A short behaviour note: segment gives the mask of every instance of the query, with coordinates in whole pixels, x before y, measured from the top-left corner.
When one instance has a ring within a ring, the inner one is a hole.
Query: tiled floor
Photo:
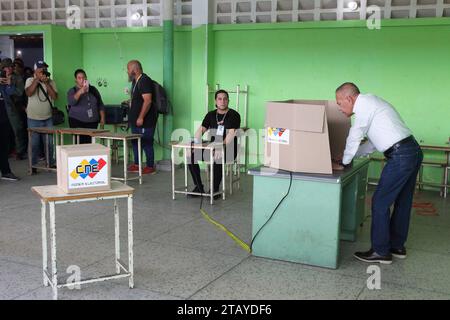
[[[370,244],[370,217],[368,217],[357,242],[341,242],[341,264],[338,270],[332,270],[292,263],[252,257],[221,231],[204,219],[199,211],[200,200],[178,196],[174,202],[171,197],[170,173],[160,172],[155,175],[146,177],[142,186],[132,181],[131,186],[136,187],[134,207],[135,253],[135,290],[127,289],[128,280],[121,280],[85,285],[79,290],[63,289],[59,291],[59,299],[450,299],[450,196],[445,200],[436,192],[419,192],[414,199],[419,203],[432,203],[438,215],[420,215],[418,209],[413,209],[407,260],[395,260],[391,266],[381,266],[381,290],[369,290],[367,286],[367,265],[354,259],[351,254],[356,250],[366,250]],[[30,190],[31,186],[56,184],[56,176],[51,173],[40,173],[35,176],[26,176],[26,161],[11,161],[14,172],[23,178],[18,182],[0,181],[0,299],[51,299],[51,289],[42,286],[41,255],[40,203]],[[82,278],[113,272],[114,251],[112,203],[104,201],[57,206],[57,225],[58,259],[60,274],[64,275],[68,266],[75,265],[81,267]],[[235,193],[225,201],[219,200],[212,207],[207,200],[203,206],[210,216],[224,224],[248,244],[251,238],[252,182],[251,177],[243,176],[241,193]],[[182,170],[176,179],[182,184]],[[123,214],[122,227],[127,222]],[[120,203],[123,213],[126,204]]]

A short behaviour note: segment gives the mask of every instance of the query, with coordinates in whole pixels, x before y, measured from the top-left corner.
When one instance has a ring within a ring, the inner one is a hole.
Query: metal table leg
[[[226,194],[225,179],[225,157],[224,148],[222,148],[222,185],[223,193],[222,197],[224,201],[226,197],[225,192]],[[233,178],[231,171],[231,182]]]
[[[139,183],[142,184],[142,152],[141,147],[142,149],[141,143],[141,139],[140,137],[136,140],[138,140],[138,161],[139,179]]]
[[[119,210],[117,202],[117,199],[114,199],[114,211],[115,231],[115,252],[116,272],[119,275],[121,271],[120,266],[118,262],[120,259],[120,225]]]
[[[42,241],[43,263],[43,282],[44,286],[48,286],[49,284],[47,276],[48,272],[48,268],[47,241],[47,236],[46,215],[46,203],[43,201],[41,201],[41,217],[42,237]]]
[[[124,183],[127,184],[128,174],[127,170],[128,162],[128,153],[127,140],[125,139],[123,140],[124,152]]]
[[[130,278],[129,279],[129,287],[132,288],[134,287],[134,271],[133,254],[134,256],[133,247],[133,196],[129,194],[128,199],[128,245],[129,263],[128,267],[129,267]]]
[[[57,272],[56,249],[56,236],[55,213],[55,203],[53,202],[49,202],[50,214],[49,213],[50,219],[50,232],[51,248],[51,252],[52,278],[53,300],[57,300],[58,296],[57,289],[58,282],[57,277]]]
[[[172,146],[171,154],[172,160],[172,197],[174,201],[175,199],[175,171],[174,154],[174,146]]]

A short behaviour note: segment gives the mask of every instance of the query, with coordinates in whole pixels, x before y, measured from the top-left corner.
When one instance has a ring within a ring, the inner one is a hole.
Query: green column
[[[191,54],[192,72],[191,110],[192,130],[194,133],[197,128],[194,124],[194,122],[201,122],[206,112],[206,86],[208,83],[211,89],[215,89],[214,74],[214,33],[212,30],[212,25],[201,25],[192,29],[192,50]],[[210,94],[209,103],[209,107],[213,106],[212,96]]]
[[[163,85],[172,104],[174,100],[173,90],[174,82],[174,29],[173,12],[174,0],[169,0],[163,2]],[[170,141],[171,134],[173,130],[173,110],[171,110],[170,114],[164,115],[163,122],[163,143],[164,147],[163,152],[163,160],[169,160],[171,156],[170,150],[168,149]]]

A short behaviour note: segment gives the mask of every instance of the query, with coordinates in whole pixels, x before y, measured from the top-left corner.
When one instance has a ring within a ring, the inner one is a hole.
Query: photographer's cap
[[[6,67],[12,67],[13,65],[13,63],[11,59],[10,58],[6,58],[2,60],[0,64],[0,68],[1,70]]]
[[[47,68],[48,66],[45,62],[40,60],[41,61],[37,61],[34,66],[34,70],[43,68]]]

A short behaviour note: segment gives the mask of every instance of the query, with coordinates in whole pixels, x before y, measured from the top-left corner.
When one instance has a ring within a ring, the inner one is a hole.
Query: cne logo
[[[286,130],[287,129],[281,128],[275,128],[269,127],[268,130],[270,136],[281,137]]]
[[[74,170],[73,170],[70,175],[75,181],[79,176],[83,179],[90,178],[94,178],[102,169],[106,164],[106,161],[102,158],[98,159],[100,160],[91,159],[88,163],[88,161],[84,159],[80,164],[76,166]]]

